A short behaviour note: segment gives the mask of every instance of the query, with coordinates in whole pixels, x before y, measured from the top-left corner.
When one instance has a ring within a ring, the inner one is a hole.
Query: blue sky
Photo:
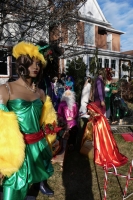
[[[98,3],[107,21],[111,23],[113,28],[125,32],[125,34],[121,35],[121,51],[124,51],[133,50],[133,0],[97,0]]]

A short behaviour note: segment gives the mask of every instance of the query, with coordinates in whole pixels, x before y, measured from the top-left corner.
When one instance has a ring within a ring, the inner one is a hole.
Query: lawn
[[[53,176],[49,179],[49,183],[52,188],[53,190],[54,188],[55,193],[54,197],[48,197],[43,195],[39,192],[37,196],[36,200],[102,200],[103,198],[104,171],[101,167],[97,166],[95,166],[93,160],[89,159],[85,156],[81,155],[78,150],[76,150],[72,152],[67,152],[64,163],[63,171],[62,169],[60,165],[61,164],[55,163],[54,166],[55,172]],[[124,166],[119,168],[118,171],[121,173],[127,174],[129,169],[130,161],[132,160],[133,156],[133,143],[131,142],[125,142],[123,138],[122,138],[120,134],[119,134],[114,135],[114,136],[117,142],[120,152],[127,156],[129,158],[129,162]],[[115,176],[109,175],[108,176],[108,180],[107,199],[110,200],[122,200],[122,194],[121,189],[119,185]],[[119,181],[121,185],[122,189],[124,189],[124,187],[126,180],[127,179],[119,177]],[[133,192],[133,181],[130,181],[128,189],[128,193]],[[132,196],[127,200],[132,200],[133,196]]]
[[[43,195],[31,187],[29,191],[29,196],[33,196],[36,197],[36,200],[103,200],[104,172],[102,167],[94,165],[93,159],[89,159],[89,158],[79,153],[78,147],[72,152],[66,152],[63,169],[59,163],[54,163],[54,169],[55,171],[53,176],[48,181],[51,188],[55,191],[55,195],[52,197],[48,197]],[[127,179],[118,177],[121,187],[120,187],[115,176],[109,174],[108,177],[107,200],[122,200],[122,195],[121,188],[123,191]],[[117,142],[120,152],[125,155],[129,158],[129,162],[125,166],[118,168],[118,172],[123,174],[123,173],[127,175],[131,161],[133,158],[133,143],[125,141],[120,134],[113,134]],[[133,181],[129,181],[128,193],[133,192]],[[133,200],[133,196],[127,199],[129,200]],[[28,200],[35,200],[35,198],[28,198]]]

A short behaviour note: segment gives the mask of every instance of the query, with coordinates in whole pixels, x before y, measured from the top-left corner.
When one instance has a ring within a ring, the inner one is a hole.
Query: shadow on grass
[[[63,171],[62,176],[63,182],[65,189],[65,200],[94,200],[92,190],[92,175],[89,160],[88,158],[82,155],[76,150],[72,152],[67,152],[66,155],[64,163]]]
[[[66,154],[64,161],[64,164],[62,176],[63,182],[65,189],[65,200],[94,200],[93,194],[92,191],[92,175],[90,163],[88,157],[85,156],[79,153],[82,139],[86,125],[86,124],[88,121],[87,119],[83,118],[81,118],[79,122],[79,126],[77,138],[77,142],[75,151],[71,152],[67,151]]]

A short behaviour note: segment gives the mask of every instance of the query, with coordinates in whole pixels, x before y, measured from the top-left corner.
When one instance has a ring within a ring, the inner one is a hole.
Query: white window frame
[[[112,50],[112,34],[108,33],[107,36],[107,48],[108,50]]]

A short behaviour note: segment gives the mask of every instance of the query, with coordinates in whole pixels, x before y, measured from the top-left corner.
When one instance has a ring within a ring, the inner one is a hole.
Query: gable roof
[[[87,0],[85,4],[81,7],[79,11],[81,16],[84,16],[95,19],[104,23],[108,25],[111,25],[106,19],[99,5],[96,0]]]
[[[124,34],[125,33],[119,30],[114,29],[111,25],[106,19],[97,1],[98,0],[87,0],[84,4],[79,10],[79,19],[82,19],[80,20],[91,22],[95,24],[105,30],[109,32],[112,32],[120,34]]]

